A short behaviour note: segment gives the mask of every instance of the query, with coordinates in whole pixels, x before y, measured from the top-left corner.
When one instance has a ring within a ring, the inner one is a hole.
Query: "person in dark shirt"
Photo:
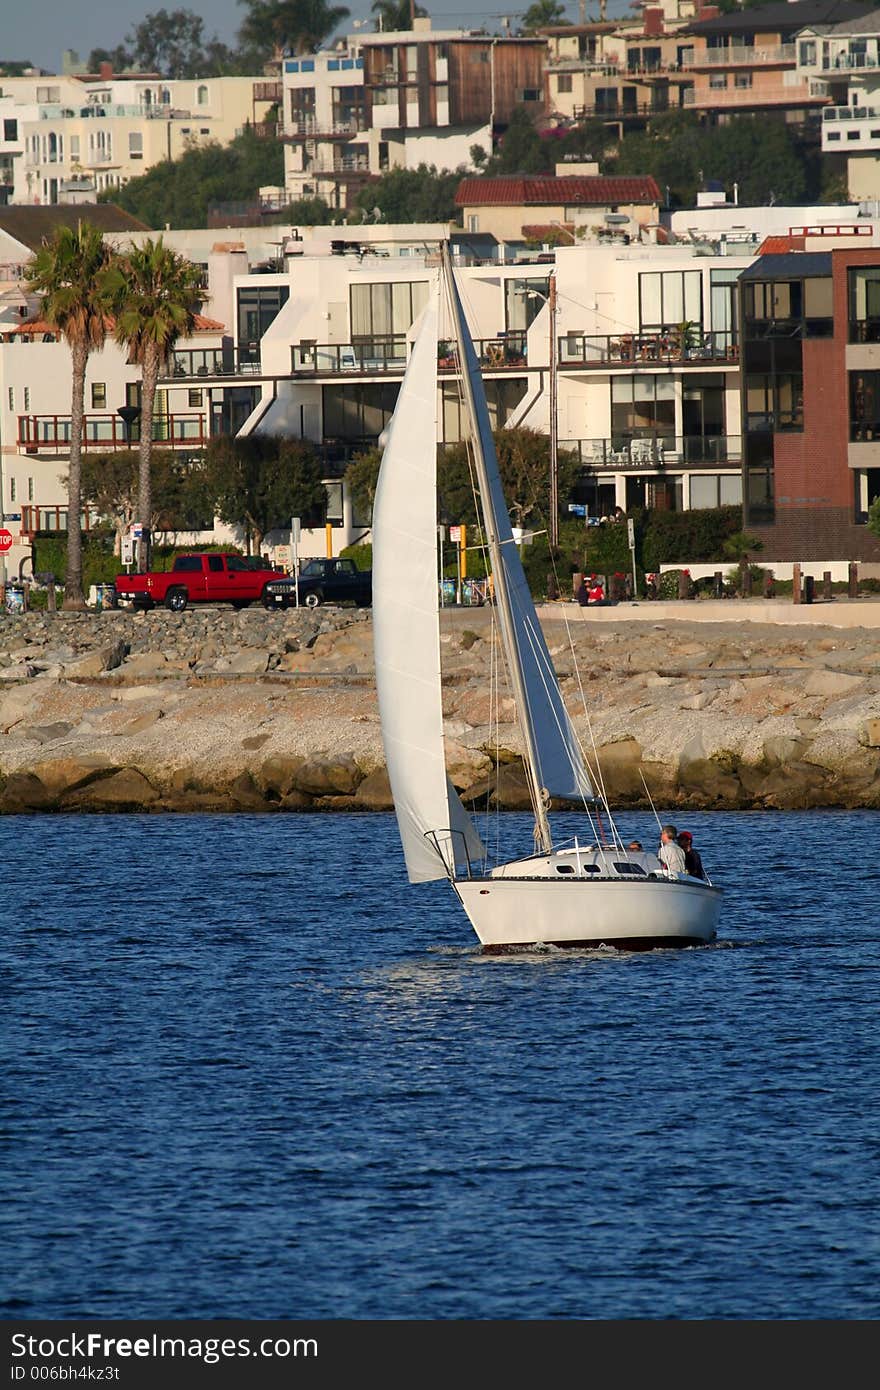
[[[684,852],[685,858],[685,870],[687,874],[693,877],[702,879],[706,878],[700,854],[693,846],[693,840],[690,831],[683,830],[677,835],[678,842]]]

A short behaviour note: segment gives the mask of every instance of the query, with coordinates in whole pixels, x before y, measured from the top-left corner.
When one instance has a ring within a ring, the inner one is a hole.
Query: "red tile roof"
[[[60,338],[60,331],[42,318],[38,317],[33,319],[25,320],[11,327],[1,330],[5,336],[31,336],[51,334],[54,338]],[[194,327],[194,332],[225,332],[225,324],[196,313]],[[106,320],[106,326],[108,333],[112,333],[114,321],[109,316]]]
[[[653,176],[573,176],[556,178],[551,176],[510,176],[494,178],[469,177],[462,180],[455,195],[456,205],[534,206],[555,205],[606,206],[612,204],[633,204],[660,203],[662,195]]]
[[[758,249],[758,255],[771,254],[785,254],[798,251],[804,251],[806,247],[806,238],[802,236],[780,235],[768,235]]]

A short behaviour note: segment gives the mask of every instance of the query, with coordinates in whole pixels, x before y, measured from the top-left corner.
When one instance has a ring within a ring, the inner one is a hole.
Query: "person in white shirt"
[[[674,825],[668,824],[661,828],[661,841],[658,853],[659,859],[671,876],[686,873],[685,854],[677,839],[677,830]]]

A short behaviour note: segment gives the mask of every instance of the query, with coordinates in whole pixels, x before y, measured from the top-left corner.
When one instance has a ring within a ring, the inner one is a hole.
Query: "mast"
[[[475,466],[480,493],[494,585],[501,622],[501,634],[525,748],[525,766],[536,816],[535,839],[541,850],[548,853],[552,850],[552,840],[545,802],[545,793],[538,781],[536,743],[518,645],[515,639],[511,619],[511,605],[499,531],[499,518],[495,515],[492,490],[489,481],[484,445],[480,429],[468,354],[473,358],[473,350],[454,279],[448,243],[441,245],[441,260],[457,346],[461,382],[471,429]]]

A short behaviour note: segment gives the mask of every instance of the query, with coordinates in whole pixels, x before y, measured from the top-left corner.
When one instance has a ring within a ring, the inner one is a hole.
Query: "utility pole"
[[[559,511],[558,488],[558,431],[556,318],[557,306],[556,273],[554,269],[549,278],[549,293],[548,300],[550,331],[549,386],[550,400],[550,493],[549,540],[551,548],[558,546],[558,517]]]

